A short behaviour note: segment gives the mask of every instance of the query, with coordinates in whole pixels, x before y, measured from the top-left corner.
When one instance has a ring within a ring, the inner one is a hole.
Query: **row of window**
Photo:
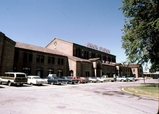
[[[54,69],[49,69],[51,68],[47,69],[46,73],[47,71],[47,75],[50,74],[56,74],[56,76],[62,76],[63,75],[63,71],[61,70],[54,71]],[[36,68],[35,74],[38,76],[43,77],[43,75],[45,71],[44,72],[43,68]],[[28,67],[23,67],[22,71],[28,75],[31,75],[32,68]],[[13,69],[14,72],[17,72],[17,68],[15,66]],[[45,75],[45,77],[46,77],[46,76]]]
[[[75,48],[74,55],[75,56],[81,58],[87,59],[92,58],[98,58],[96,57],[100,58],[101,61],[107,61],[116,62],[116,61],[114,57],[104,56],[100,54],[94,53],[92,53],[88,51],[84,51],[79,48],[77,48],[76,50]]]
[[[32,62],[33,60],[33,54],[32,53],[28,53],[24,52],[23,55],[23,62]],[[37,54],[36,57],[36,62],[39,63],[44,63],[45,59],[45,56],[43,55]],[[52,56],[47,56],[47,63],[50,64],[55,64],[55,60],[56,58]],[[62,58],[57,58],[57,64],[60,65],[64,65],[64,59]],[[15,55],[14,60],[17,61],[19,60],[19,52],[17,51],[15,51]]]

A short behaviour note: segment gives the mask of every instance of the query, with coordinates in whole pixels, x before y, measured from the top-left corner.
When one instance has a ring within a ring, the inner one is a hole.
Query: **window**
[[[51,62],[51,57],[48,57],[48,64],[52,63]]]
[[[86,71],[86,77],[89,77],[90,76],[90,72],[88,71]]]
[[[76,50],[76,57],[81,57],[81,50],[82,49],[78,48]]]
[[[89,52],[88,51],[84,51],[84,57],[85,59],[89,59]]]
[[[91,58],[95,58],[95,53],[91,53]]]
[[[26,62],[31,62],[32,60],[32,56],[34,56],[30,53],[26,53],[26,51],[23,55],[23,61]]]
[[[19,51],[15,51],[14,57],[14,61],[18,61],[19,57]]]
[[[24,67],[23,70],[23,72],[27,74],[28,75],[32,74],[31,73],[31,68],[29,67]]]
[[[64,59],[58,58],[58,65],[64,65]]]
[[[37,55],[36,60],[36,62],[39,62],[44,63],[44,56],[42,55]]]
[[[47,71],[48,75],[51,74],[55,73],[54,72],[54,70],[52,69],[48,69]]]
[[[61,65],[65,64],[64,63],[64,59],[61,59]]]
[[[41,68],[37,68],[36,71],[36,75],[41,77],[42,79],[43,77],[43,69]]]
[[[37,55],[36,60],[36,62],[40,62],[40,55]]]
[[[53,57],[48,56],[48,64],[55,64],[55,58]]]
[[[58,58],[58,65],[60,65],[60,58]]]
[[[44,56],[42,55],[39,57],[41,58],[41,62],[44,63]]]

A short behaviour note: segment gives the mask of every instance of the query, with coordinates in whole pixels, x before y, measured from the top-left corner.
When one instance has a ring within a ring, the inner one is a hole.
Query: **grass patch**
[[[143,95],[148,97],[159,98],[159,86],[158,88],[159,85],[155,84],[146,84],[142,86],[133,86],[124,88],[124,90],[132,94],[137,95]]]

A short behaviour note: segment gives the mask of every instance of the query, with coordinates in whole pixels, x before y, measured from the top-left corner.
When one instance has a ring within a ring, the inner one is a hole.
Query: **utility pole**
[[[158,95],[159,93],[159,74],[157,72],[158,76],[158,85],[157,83],[158,91]],[[159,95],[158,98],[158,110],[157,114],[159,114]]]

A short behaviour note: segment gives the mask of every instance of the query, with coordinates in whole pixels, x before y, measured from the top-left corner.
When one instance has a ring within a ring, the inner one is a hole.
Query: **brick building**
[[[0,75],[2,75],[5,73],[3,72],[9,71],[13,71],[14,54],[15,46],[16,42],[15,42],[9,38],[5,36],[6,35],[1,32],[0,33]]]
[[[112,63],[115,63],[116,61],[116,56],[109,53],[107,53],[100,51],[96,49],[93,49],[88,47],[82,46],[78,44],[70,42],[57,38],[53,39],[45,48],[52,49],[50,50],[55,50],[59,51],[63,53],[67,56],[68,56],[68,60],[70,64],[69,65],[70,70],[71,74],[72,74],[76,76],[101,76],[104,74],[108,74],[111,76],[113,76],[113,74],[116,74],[116,70],[115,67],[113,68],[112,69],[113,65],[109,65]],[[110,70],[111,71],[106,70],[106,67],[110,68]]]
[[[57,51],[56,51],[41,47],[28,44],[17,42],[16,43],[15,47],[14,62],[14,68],[13,66],[14,71],[22,71],[28,74],[28,75],[32,74],[33,75],[38,75],[41,77],[45,77],[49,75],[47,74],[56,74],[59,76],[64,75],[68,75],[68,60],[67,56],[66,56],[61,53]]]
[[[109,77],[113,77],[115,75],[123,76],[121,75],[129,76],[133,75],[137,77],[141,76],[142,72],[142,67],[143,66],[132,66],[132,68],[131,68],[130,64],[129,67],[121,64],[122,63],[116,63],[116,56],[109,53],[109,50],[103,49],[105,48],[96,49],[69,42],[58,38],[53,39],[46,47],[42,47],[28,44],[19,42],[15,42],[7,37],[2,33],[0,33],[0,74],[2,75],[6,71],[18,71],[27,73],[29,75],[38,75],[41,77],[45,77],[50,73],[55,74],[58,76],[66,75],[67,76],[71,75],[72,76],[82,76],[86,77],[91,76],[97,76],[99,77],[103,75],[108,75]],[[137,68],[139,72],[132,72],[135,70],[131,70]]]
[[[140,78],[138,77],[143,77],[143,67],[141,65],[137,64],[131,64],[127,66],[130,68],[131,68],[132,74],[135,76],[133,77]]]

